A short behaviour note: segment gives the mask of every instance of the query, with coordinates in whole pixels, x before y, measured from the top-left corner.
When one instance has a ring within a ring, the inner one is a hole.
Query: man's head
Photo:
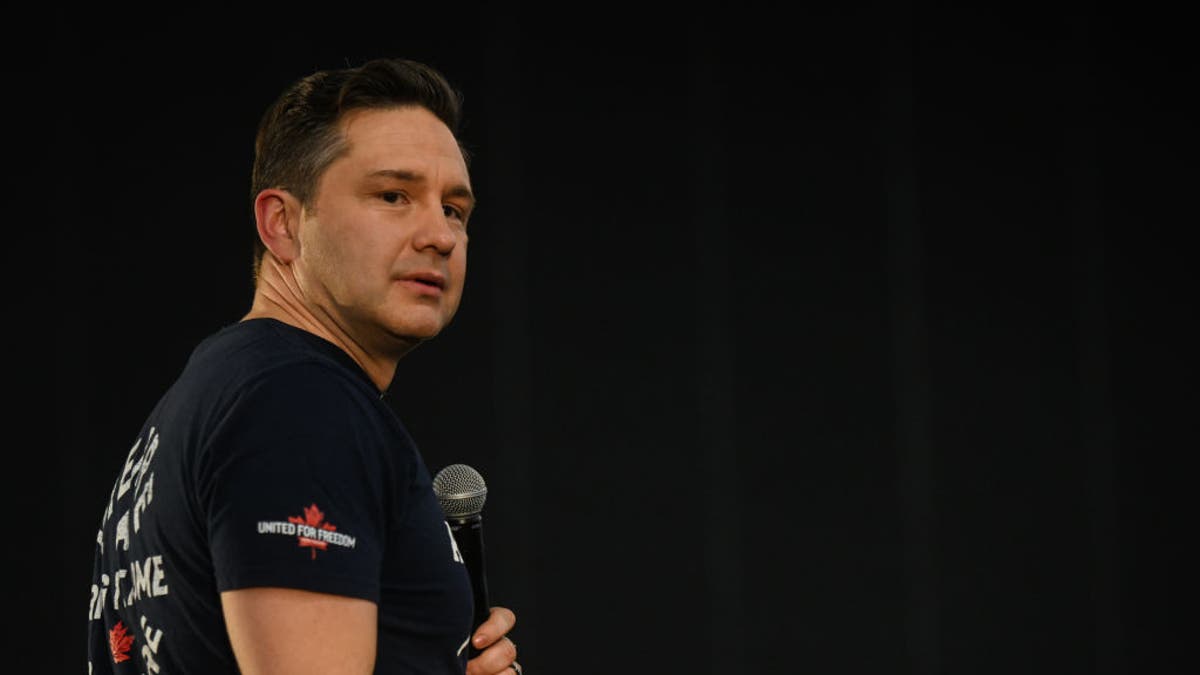
[[[459,123],[460,97],[435,70],[406,60],[377,60],[357,68],[322,72],[305,78],[285,92],[264,116],[257,139],[253,180],[255,216],[260,240],[254,262],[260,294],[268,284],[275,304],[299,323],[319,323],[320,329],[371,357],[390,360],[438,333],[453,317],[460,301],[466,274],[467,221],[474,205],[465,155],[455,132]]]
[[[276,99],[260,120],[256,139],[250,198],[252,204],[263,189],[284,187],[306,206],[310,206],[320,177],[331,161],[346,150],[344,137],[339,123],[345,115],[355,110],[415,105],[428,109],[457,137],[461,121],[461,95],[439,72],[425,64],[405,59],[376,59],[357,67],[316,72],[295,82]],[[256,273],[265,249],[260,239],[254,238],[253,268]],[[464,159],[469,162],[469,156],[460,144]]]

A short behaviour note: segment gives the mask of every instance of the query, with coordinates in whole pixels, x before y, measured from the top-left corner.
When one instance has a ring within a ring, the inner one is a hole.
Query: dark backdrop
[[[1138,673],[1182,671],[1183,549],[1191,537],[1192,476],[1180,461],[1195,448],[1196,269],[1188,243],[1195,172],[1181,142],[1192,121],[1182,105],[1196,78],[1181,19],[1149,8],[1130,14],[1056,4],[966,10],[953,3],[761,11],[749,5],[605,5],[487,8],[325,7],[304,16],[213,9],[36,11],[13,21],[9,79],[10,145],[34,153],[9,193],[9,356],[20,374],[10,451],[15,459],[10,616],[13,672],[81,673],[93,537],[112,479],[149,408],[203,335],[238,318],[250,303],[248,178],[257,117],[282,86],[313,69],[395,54],[431,61],[464,89],[479,211],[473,221],[468,289],[456,323],[402,362],[392,399],[435,470],[454,461],[475,465],[491,487],[485,518],[491,599],[518,612],[515,636],[527,673]]]

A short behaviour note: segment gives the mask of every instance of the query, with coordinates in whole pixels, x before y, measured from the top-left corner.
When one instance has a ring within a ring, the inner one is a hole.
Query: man
[[[295,83],[265,112],[256,141],[251,196],[257,228],[254,301],[243,319],[214,333],[197,346],[181,374],[148,416],[111,491],[98,535],[89,614],[89,673],[322,674],[520,672],[514,643],[505,636],[516,620],[510,609],[494,607],[485,623],[473,628],[471,582],[434,494],[428,470],[411,438],[383,399],[401,357],[445,328],[459,306],[466,269],[467,226],[474,204],[465,156],[457,137],[461,98],[440,74],[422,63],[382,58],[354,68],[317,72]]]

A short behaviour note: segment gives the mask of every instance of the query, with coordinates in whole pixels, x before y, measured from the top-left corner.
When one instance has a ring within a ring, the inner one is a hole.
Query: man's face
[[[350,152],[333,161],[320,179],[312,210],[304,210],[299,227],[300,253],[294,268],[301,292],[349,336],[370,352],[401,353],[438,334],[457,312],[466,274],[467,220],[474,203],[465,161],[450,130],[430,112],[420,107],[356,111],[341,122]]]

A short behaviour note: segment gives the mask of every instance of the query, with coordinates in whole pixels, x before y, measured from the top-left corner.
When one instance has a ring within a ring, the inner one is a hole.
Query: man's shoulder
[[[196,347],[173,389],[171,399],[204,409],[223,411],[240,408],[248,404],[289,404],[286,409],[348,412],[374,406],[378,395],[360,368],[339,348],[317,336],[274,320],[249,320],[227,326],[209,336]]]
[[[273,319],[253,319],[226,326],[209,336],[196,347],[188,364],[189,369],[223,377],[239,374],[246,376],[258,376],[289,368],[311,368],[315,372],[324,371],[331,375],[354,375],[360,368],[339,348],[314,334]]]

